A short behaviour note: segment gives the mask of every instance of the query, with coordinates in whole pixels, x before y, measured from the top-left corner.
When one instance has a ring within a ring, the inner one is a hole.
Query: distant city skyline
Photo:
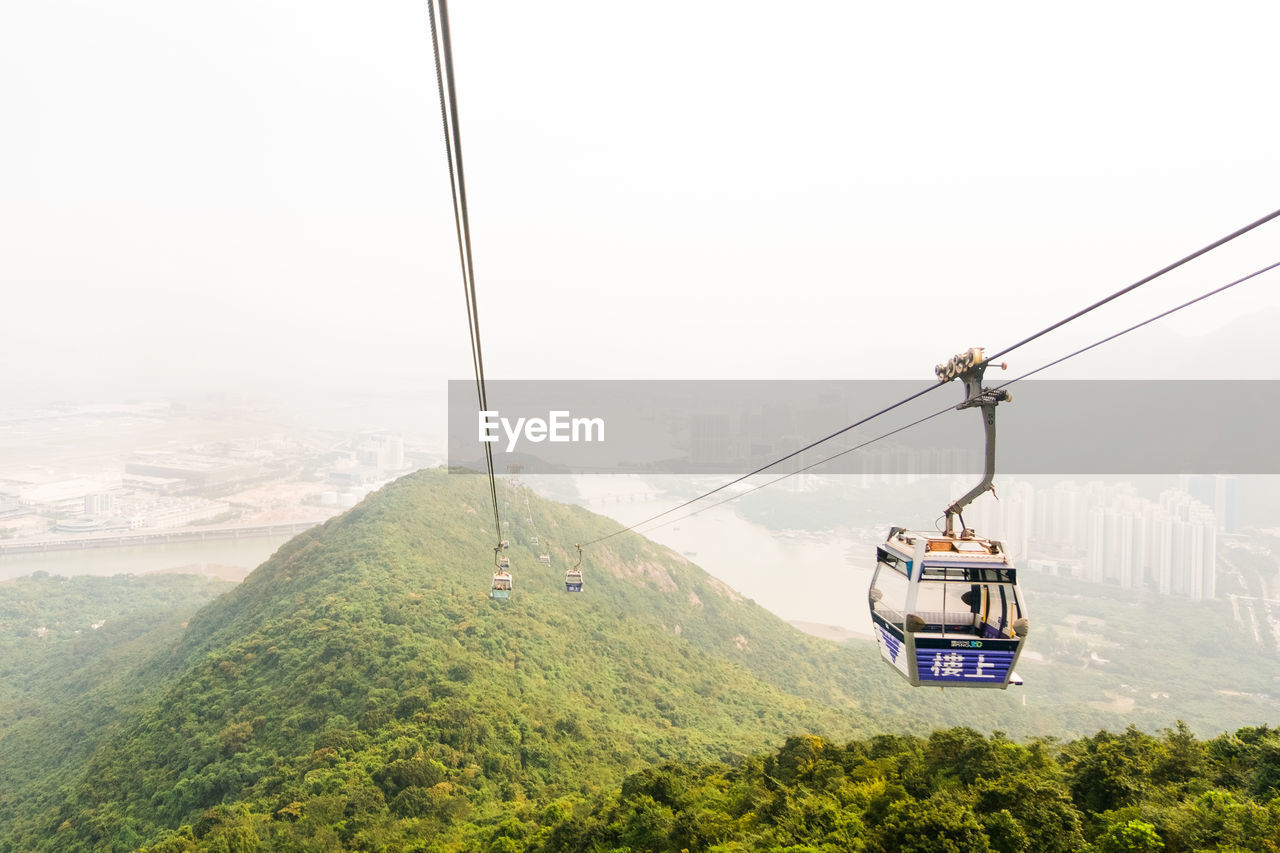
[[[1131,590],[1148,590],[1198,601],[1217,598],[1217,550],[1219,533],[1240,533],[1241,494],[1239,477],[1199,476],[1178,478],[1179,487],[1163,489],[1155,500],[1142,496],[1131,483],[1097,480],[1083,483],[1067,479],[1040,489],[1025,481],[1008,478],[999,490],[1000,500],[980,500],[966,511],[966,523],[986,536],[1004,540],[1016,562],[1028,569]],[[952,485],[952,493],[963,491],[961,482]]]

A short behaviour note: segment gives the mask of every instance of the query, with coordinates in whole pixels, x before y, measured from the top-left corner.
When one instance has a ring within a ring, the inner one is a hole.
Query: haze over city
[[[819,4],[778,14],[768,5],[692,5],[643,15],[625,6],[457,4],[453,24],[483,339],[489,376],[537,379],[931,378],[933,365],[970,345],[1003,346],[1268,212],[1280,196],[1272,149],[1277,119],[1265,105],[1273,6],[1241,3],[1206,19],[1195,7],[1084,5],[1066,16],[1005,2],[974,9]],[[0,204],[0,269],[7,308],[0,316],[0,387],[17,425],[0,438],[12,493],[88,500],[67,484],[102,478],[104,494],[163,451],[251,457],[319,478],[296,517],[331,514],[363,490],[397,472],[443,459],[447,380],[470,376],[425,9],[407,2],[353,11],[339,3],[233,2],[209,9],[144,0],[111,6],[62,0],[0,11],[0,105],[14,130],[0,141],[8,188]],[[1265,276],[1046,373],[1046,378],[1276,378],[1273,332],[1280,294]],[[1014,375],[1277,259],[1273,223],[1018,351]],[[107,446],[82,434],[96,402],[140,416]],[[367,471],[358,449],[391,435],[410,451],[403,464]],[[244,520],[266,510],[226,510],[218,497],[178,514]],[[1275,490],[1249,480],[1247,505],[1256,516]],[[154,517],[126,501],[111,503],[116,519]]]
[[[1209,17],[1192,4],[1084,4],[1064,14],[1017,4],[896,6],[825,3],[778,12],[765,4],[683,4],[669,9],[508,3],[459,4],[452,10],[482,325],[490,375],[511,378],[924,378],[948,355],[973,345],[1000,347],[1272,210],[1279,186],[1272,150],[1277,125],[1266,82],[1277,10],[1268,3],[1230,4]],[[444,380],[470,374],[425,9],[407,1],[354,10],[343,3],[231,2],[208,8],[152,0],[109,5],[57,0],[0,11],[0,103],[9,129],[0,142],[6,191],[0,205],[0,277],[5,283],[0,379],[5,398],[35,400],[248,391],[289,398],[368,388],[440,403]],[[1277,288],[1260,279],[1056,375],[1274,377],[1267,337],[1239,335],[1236,349],[1201,352],[1171,332],[1195,335],[1280,305]],[[1020,352],[1015,368],[1032,366],[1276,259],[1273,225]]]
[[[48,0],[0,5],[0,718],[0,851],[368,850],[465,853],[621,851],[1265,851],[1280,846],[1280,476],[1273,447],[1279,289],[1280,196],[1274,87],[1277,4],[1089,3],[616,3],[467,0],[358,4],[319,0]],[[1013,386],[991,388],[1236,279],[1242,284]],[[1251,223],[1246,234],[1053,331],[1050,325]],[[474,302],[451,205],[465,152]],[[438,62],[456,83],[456,104],[437,92]]]

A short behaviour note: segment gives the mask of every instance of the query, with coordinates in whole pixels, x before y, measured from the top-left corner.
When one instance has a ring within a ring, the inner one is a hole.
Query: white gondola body
[[[868,595],[873,628],[882,657],[912,685],[999,688],[1022,683],[1013,671],[1028,633],[1026,612],[1016,581],[1016,571],[1001,542],[974,537],[958,538],[893,529],[888,540],[877,549],[877,566]]]
[[[509,572],[499,571],[493,575],[490,597],[494,599],[509,599],[513,585],[513,580],[512,576]]]

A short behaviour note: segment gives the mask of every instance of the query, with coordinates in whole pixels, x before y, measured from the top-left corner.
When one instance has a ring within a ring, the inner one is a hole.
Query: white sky
[[[502,2],[453,0],[452,21],[487,370],[499,378],[931,378],[932,365],[969,345],[1000,347],[1280,206],[1274,52],[1280,7],[1272,3],[1020,3]],[[322,0],[43,0],[0,4],[0,395],[50,397],[174,390],[390,387],[403,380],[444,397],[443,379],[468,377],[470,361],[424,1],[345,3]],[[1280,257],[1280,221],[1013,358],[1018,371]],[[1190,313],[1174,330],[1198,333],[1280,303],[1278,272]],[[1220,375],[1277,375],[1271,335],[1238,335],[1236,351],[1196,353]],[[1178,340],[1159,333],[1090,363],[1099,375],[1143,376]]]

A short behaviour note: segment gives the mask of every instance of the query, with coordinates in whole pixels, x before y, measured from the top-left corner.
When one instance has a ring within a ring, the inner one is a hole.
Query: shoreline
[[[230,540],[295,535],[322,524],[324,520],[312,520],[226,527],[190,528],[177,528],[166,530],[139,531],[61,539],[21,540],[0,542],[0,561],[4,556],[60,551],[92,550],[167,544],[180,542]]]

